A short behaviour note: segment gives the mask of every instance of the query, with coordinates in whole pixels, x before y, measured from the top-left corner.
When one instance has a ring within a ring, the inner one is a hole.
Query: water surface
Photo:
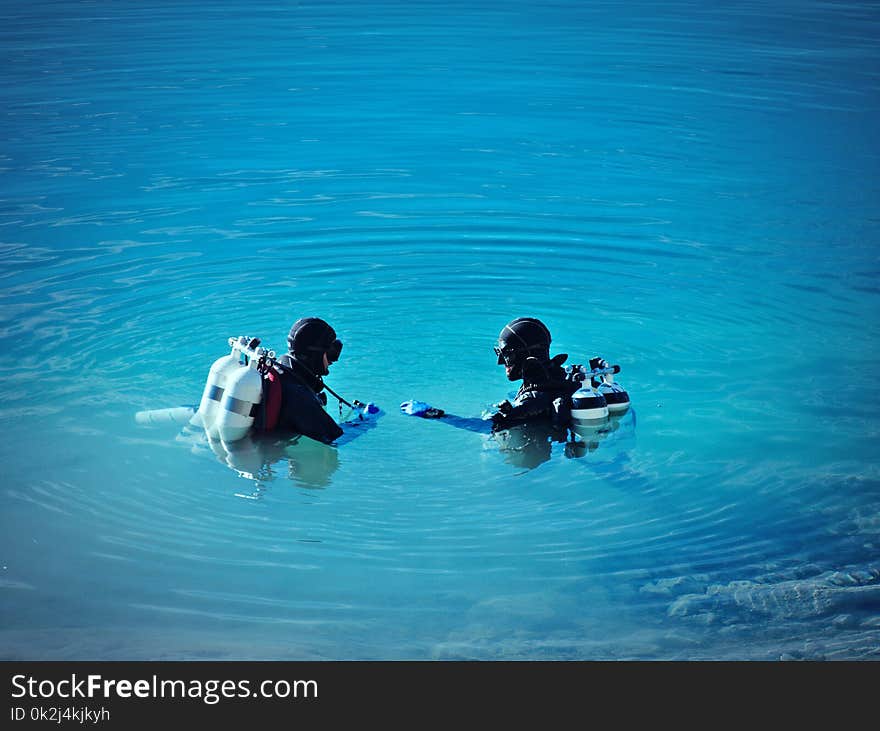
[[[880,479],[877,462],[880,353],[878,154],[880,16],[872,3],[442,3],[171,3],[5,2],[0,9],[0,326],[2,332],[0,567],[0,657],[19,659],[868,659],[880,653]],[[387,411],[375,427],[337,450],[302,443],[283,456],[218,455],[176,426],[138,427],[135,411],[197,402],[210,364],[233,335],[256,335],[280,350],[294,318],[319,314],[335,326],[346,347],[327,382],[347,397],[375,401]],[[581,363],[597,353],[620,365],[635,411],[580,458],[568,458],[561,443],[515,449],[479,434],[401,415],[397,404],[412,396],[472,417],[510,390],[490,348],[505,321],[524,314],[542,318],[554,333],[554,349]]]

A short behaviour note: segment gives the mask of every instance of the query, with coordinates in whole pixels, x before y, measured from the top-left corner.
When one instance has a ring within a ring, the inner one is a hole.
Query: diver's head
[[[527,357],[533,357],[544,360],[549,359],[549,349],[551,338],[549,330],[541,321],[534,318],[523,317],[515,319],[505,325],[500,334],[494,351],[498,357],[497,364],[505,366],[507,376],[510,381],[520,380],[523,376],[523,365]]]
[[[292,326],[288,336],[288,343],[289,351],[294,358],[315,374],[321,376],[329,374],[329,365],[338,360],[342,347],[341,341],[337,339],[334,329],[322,319],[314,317],[298,319]]]

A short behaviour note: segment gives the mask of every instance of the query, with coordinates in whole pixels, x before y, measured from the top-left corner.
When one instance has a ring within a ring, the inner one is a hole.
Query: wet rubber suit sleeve
[[[553,400],[560,394],[541,391],[526,391],[519,395],[509,409],[493,414],[492,421],[497,427],[507,424],[514,424],[545,416],[549,416],[554,413]]]
[[[278,429],[296,432],[326,444],[332,443],[343,434],[343,430],[324,409],[323,405],[315,392],[303,385],[289,381],[282,384],[282,402],[279,417]]]

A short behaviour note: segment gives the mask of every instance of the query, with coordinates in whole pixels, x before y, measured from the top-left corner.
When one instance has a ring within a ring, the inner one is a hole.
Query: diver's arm
[[[489,434],[493,429],[493,422],[488,419],[484,419],[476,417],[463,417],[448,413],[444,413],[443,417],[427,417],[435,419],[453,427],[479,433]]]
[[[518,398],[513,405],[506,401],[499,405],[499,411],[492,415],[492,423],[496,428],[503,428],[508,425],[521,423],[530,419],[548,415],[553,413],[553,396],[545,392],[527,392]]]
[[[473,417],[464,417],[451,414],[446,414],[443,421],[451,426],[479,433],[484,433],[489,434],[492,430],[492,423],[490,420]]]
[[[298,433],[325,444],[334,443],[344,432],[325,410],[314,394],[302,386],[285,387],[281,412],[279,416],[279,428]]]
[[[451,426],[480,433],[489,433],[492,429],[492,422],[486,419],[471,417],[463,417],[448,413],[425,402],[416,400],[409,400],[402,403],[400,408],[403,413],[429,419],[440,419]]]
[[[322,409],[316,409],[314,415],[308,414],[304,420],[305,424],[300,430],[302,434],[318,441],[328,444],[336,442],[344,433],[343,429]]]

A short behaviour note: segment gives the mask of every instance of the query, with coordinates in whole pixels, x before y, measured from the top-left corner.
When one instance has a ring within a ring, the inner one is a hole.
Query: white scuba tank
[[[240,367],[232,372],[227,382],[215,424],[217,433],[224,444],[241,440],[248,432],[253,424],[257,406],[262,398],[262,377],[258,369],[258,358],[251,358],[249,365]]]
[[[191,425],[203,427],[209,435],[216,437],[217,433],[215,424],[220,411],[220,406],[230,373],[240,368],[240,353],[235,343],[230,354],[217,359],[211,366],[198,409],[191,421]]]

